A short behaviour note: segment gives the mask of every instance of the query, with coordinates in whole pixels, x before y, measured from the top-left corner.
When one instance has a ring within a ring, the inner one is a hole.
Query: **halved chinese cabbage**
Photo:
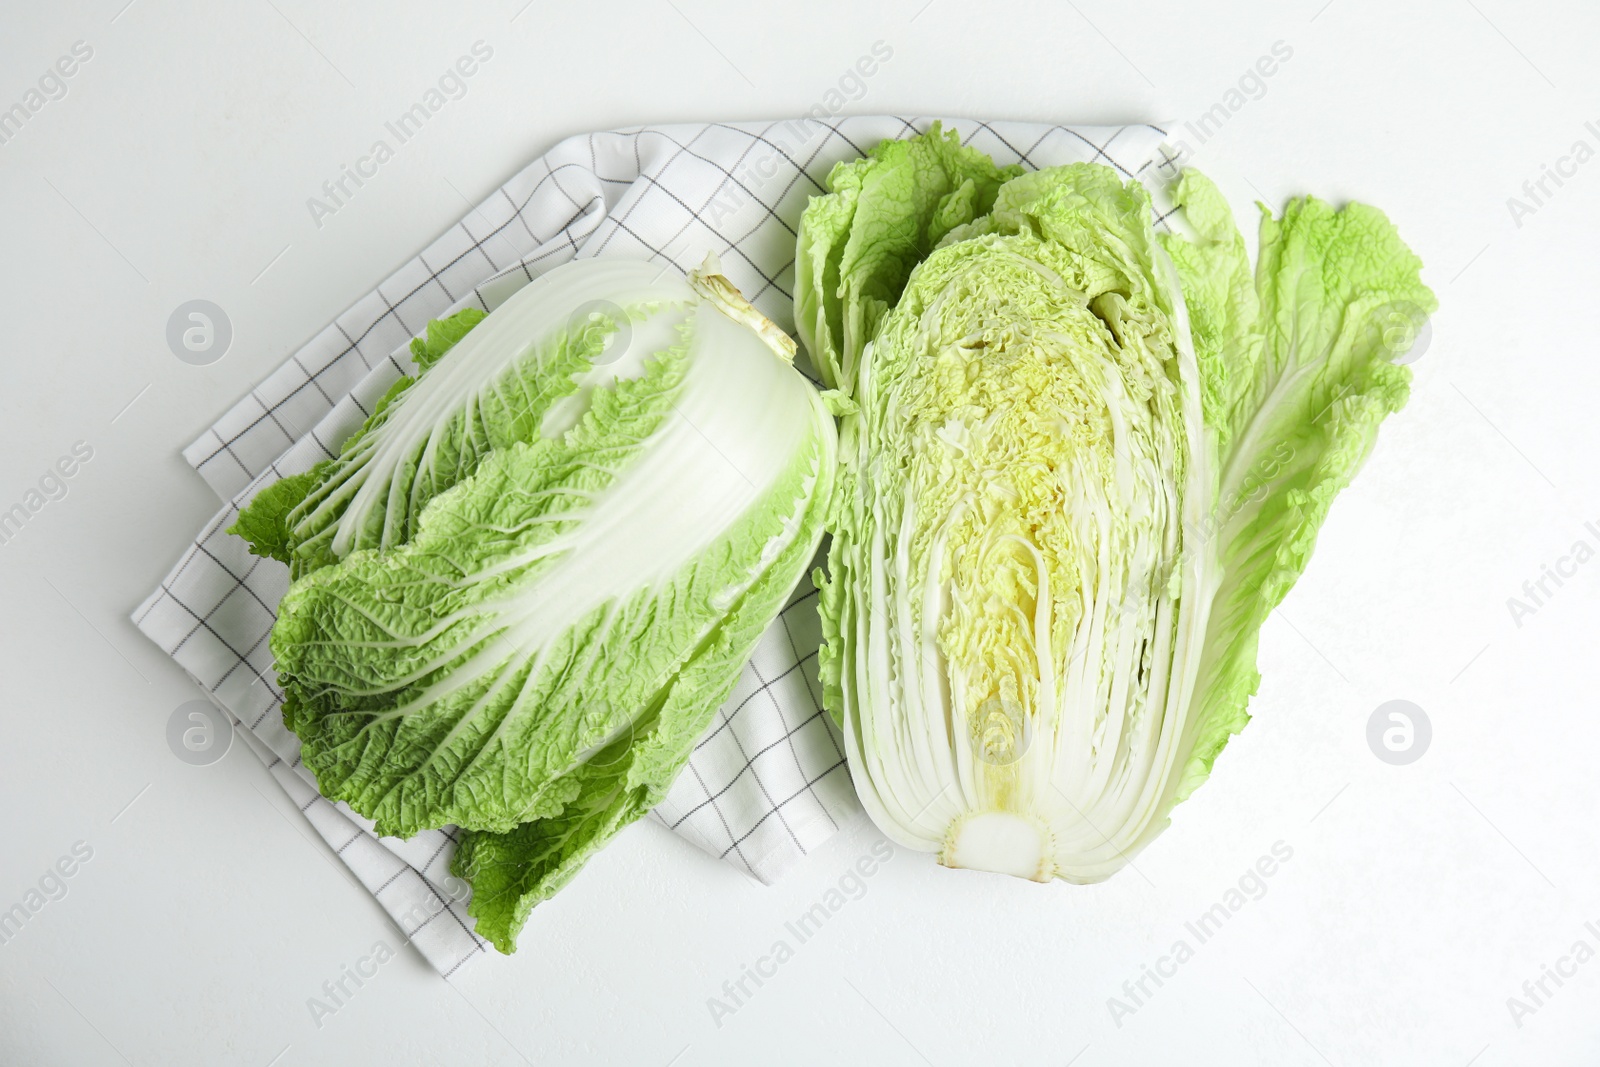
[[[321,789],[397,836],[452,823],[468,830],[454,868],[473,882],[479,929],[506,950],[531,907],[565,882],[594,850],[660,799],[731,688],[759,635],[781,609],[817,549],[836,462],[834,422],[813,387],[792,367],[793,345],[711,268],[689,276],[641,262],[596,259],[568,263],[532,282],[486,318],[474,313],[436,323],[416,345],[420,376],[402,380],[338,457],[261,493],[236,527],[259,551],[288,561],[296,578],[281,604],[270,642],[286,699],[284,714]]]
[[[1378,210],[1303,198],[1264,220],[1256,279],[1225,201],[1204,177],[1187,170],[1173,189],[1194,236],[1157,235],[1146,190],[1104,166],[1082,164],[1017,175],[937,130],[835,168],[828,196],[813,199],[799,233],[797,315],[803,339],[827,382],[851,398],[842,425],[839,501],[822,595],[824,697],[845,730],[851,774],[867,809],[884,833],[947,864],[1042,880],[1097,881],[1115,872],[1167,825],[1171,810],[1207,777],[1222,745],[1247,722],[1260,626],[1304,568],[1329,505],[1370,451],[1381,419],[1405,403],[1409,380],[1389,321],[1418,322],[1436,306],[1413,256]]]

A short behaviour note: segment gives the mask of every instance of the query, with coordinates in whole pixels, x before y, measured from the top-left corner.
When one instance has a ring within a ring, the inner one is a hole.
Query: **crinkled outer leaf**
[[[1194,237],[1156,236],[1144,192],[1101,167],[1081,165],[1022,175],[1001,186],[989,211],[954,227],[916,263],[900,294],[883,297],[817,270],[801,272],[796,303],[825,310],[804,320],[855,405],[840,420],[841,472],[826,576],[819,573],[824,699],[844,726],[852,775],[868,811],[888,835],[947,864],[1087,882],[1111,875],[1167,824],[1171,809],[1205,778],[1256,688],[1256,638],[1266,617],[1302,571],[1329,505],[1371,448],[1380,420],[1404,403],[1407,379],[1390,326],[1416,326],[1435,307],[1416,260],[1381,213],[1359,204],[1337,211],[1312,198],[1292,201],[1281,219],[1265,218],[1255,277],[1225,201],[1203,176],[1187,172],[1173,190]],[[868,220],[852,213],[850,189],[813,203],[798,247],[848,247],[855,224],[896,234],[916,231],[911,198],[886,201]],[[834,322],[876,323],[847,347]]]
[[[937,121],[923,136],[902,140],[884,140],[864,158],[837,163],[827,179],[830,196],[813,198],[803,215],[797,250],[795,316],[800,335],[824,384],[848,392],[863,348],[901,292],[912,269],[953,229],[988,212],[1003,180],[1021,173],[1020,166],[998,167],[986,153],[962,146],[955,131],[944,131]]]
[[[430,321],[425,329],[423,336],[413,339],[410,345],[410,350],[420,373],[427,371],[455,346],[468,332],[486,317],[486,313],[476,308],[469,307],[442,319]]]
[[[245,539],[252,553],[288,564],[293,562],[293,552],[297,542],[292,532],[289,517],[305,498],[325,477],[330,461],[322,461],[303,473],[282,478],[259,491],[228,531]]]
[[[1347,486],[1375,444],[1380,422],[1407,402],[1411,371],[1393,360],[1405,352],[1393,332],[1396,321],[1413,327],[1437,309],[1436,297],[1420,280],[1421,263],[1381,211],[1355,202],[1337,210],[1313,196],[1292,200],[1278,219],[1263,207],[1256,284],[1260,313],[1249,332],[1233,342],[1251,356],[1234,361],[1252,372],[1243,377],[1217,433],[1223,459],[1212,524],[1202,533],[1222,565],[1224,577],[1212,609],[1199,688],[1193,749],[1174,796],[1183,800],[1208,775],[1218,752],[1248,719],[1245,705],[1260,681],[1255,665],[1259,629],[1305,568],[1334,497]],[[1196,286],[1190,307],[1202,301]]]
[[[533,907],[558,891],[592,854],[622,828],[659,803],[708,725],[711,712],[726,701],[741,665],[748,659],[767,624],[780,611],[815,550],[815,539],[797,537],[704,642],[701,652],[672,681],[629,729],[572,773],[576,792],[557,815],[524,823],[504,834],[465,832],[452,867],[453,873],[470,881],[474,890],[468,911],[476,918],[478,932],[508,952]]]

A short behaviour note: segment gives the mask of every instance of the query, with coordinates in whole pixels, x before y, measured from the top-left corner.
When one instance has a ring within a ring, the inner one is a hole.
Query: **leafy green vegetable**
[[[955,135],[939,136],[937,124],[932,134],[908,140],[884,140],[862,159],[838,163],[829,177],[830,197],[814,198],[806,211],[797,247],[795,317],[817,370],[828,388],[848,391],[854,380],[863,345],[874,335],[912,270],[948,232],[990,211],[1001,183],[1022,173],[1020,166],[1000,168],[982,151],[961,146]]]
[[[1255,279],[1225,200],[1202,175],[1187,171],[1173,189],[1192,236],[1156,234],[1146,191],[1095,164],[1011,176],[978,160],[937,129],[833,172],[830,195],[813,200],[801,223],[797,322],[816,363],[851,403],[840,425],[840,482],[822,591],[824,698],[844,728],[852,774],[867,810],[887,835],[948,865],[1088,883],[1111,875],[1167,825],[1171,809],[1207,777],[1219,750],[1246,722],[1260,627],[1304,568],[1330,503],[1370,451],[1381,419],[1405,403],[1409,374],[1376,322],[1398,305],[1425,316],[1436,306],[1413,256],[1380,211],[1354,203],[1338,211],[1313,197],[1293,201],[1280,218],[1265,216]]]
[[[316,488],[326,475],[328,461],[324,461],[301,473],[285,477],[261,490],[228,531],[246,539],[253,554],[288,564],[294,563],[294,552],[297,542],[290,528],[290,517],[310,492]]]
[[[294,568],[271,638],[288,723],[321,789],[397,836],[454,823],[466,830],[453,870],[472,882],[479,930],[507,952],[532,907],[566,882],[597,847],[660,800],[816,549],[835,467],[834,423],[815,391],[790,365],[794,347],[710,268],[685,279],[640,262],[577,261],[537,279],[490,316],[463,315],[433,323],[413,347],[420,375],[400,382],[336,459],[262,492],[233,529]]]
[[[419,373],[426,372],[449,352],[460,340],[486,317],[486,313],[476,308],[469,307],[443,319],[430,321],[425,329],[424,336],[411,340],[410,349]]]

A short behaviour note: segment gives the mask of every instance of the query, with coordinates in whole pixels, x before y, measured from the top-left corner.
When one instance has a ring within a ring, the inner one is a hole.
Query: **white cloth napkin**
[[[321,797],[299,758],[299,740],[284,727],[267,640],[277,603],[287,589],[287,568],[252,556],[226,529],[261,486],[334,455],[396,378],[413,370],[407,345],[429,320],[469,305],[491,311],[536,275],[570,259],[601,255],[668,261],[686,271],[716,251],[729,278],[768,316],[791,334],[795,240],[800,214],[837,162],[859,156],[881,140],[923,132],[931,118],[843,117],[663,126],[569,137],[529,166],[310,341],[183,452],[225,504],[132,618],[241,726],[240,732],[313,825],[426,958],[447,978],[486,950],[466,913],[467,887],[449,874],[455,828],[423,832],[410,839],[379,838],[366,819]],[[820,637],[813,590],[805,582],[770,630],[654,817],[702,848],[769,884],[858,811],[836,732],[821,709],[815,659]],[[1001,162],[1038,167],[1093,160],[1154,183],[1164,131],[1154,126],[1081,127],[945,119],[945,125]]]

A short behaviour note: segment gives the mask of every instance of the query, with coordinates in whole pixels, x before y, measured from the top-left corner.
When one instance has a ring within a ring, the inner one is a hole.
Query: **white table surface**
[[[321,4],[292,0],[6,3],[0,40],[0,106],[9,106],[80,39],[94,55],[0,154],[0,511],[19,500],[57,458],[85,440],[95,456],[1,553],[0,911],[11,906],[80,840],[93,856],[0,952],[0,1062],[11,1065],[679,1063],[1474,1065],[1593,1063],[1600,1048],[1600,959],[1559,965],[1576,974],[1518,1019],[1506,1002],[1583,942],[1600,950],[1596,674],[1600,563],[1586,563],[1519,626],[1506,605],[1599,521],[1600,161],[1587,162],[1518,226],[1506,202],[1581,139],[1600,147],[1593,5],[1467,0],[1190,4],[831,2],[779,15],[723,0],[640,0],[624,3]],[[1338,501],[1309,572],[1263,632],[1257,716],[1163,838],[1110,883],[1082,889],[945,870],[902,850],[732,1016],[715,1020],[707,1002],[769,950],[878,837],[868,824],[842,836],[777,888],[761,889],[652,824],[632,827],[532,919],[515,958],[488,958],[447,984],[406,948],[319,1026],[306,1002],[395,931],[240,743],[211,767],[185,766],[167,749],[167,718],[196,691],[126,620],[216,503],[178,449],[322,325],[506,178],[566,134],[653,121],[788,116],[806,111],[879,39],[894,50],[853,110],[1092,122],[1199,117],[1279,40],[1294,54],[1197,153],[1240,204],[1308,191],[1382,205],[1422,256],[1442,304],[1409,408],[1388,423],[1364,473]],[[495,55],[457,100],[320,229],[304,203],[477,39]],[[180,363],[163,339],[169,312],[194,297],[216,301],[234,323],[232,350],[211,367]],[[1429,751],[1409,767],[1380,763],[1365,741],[1369,714],[1397,697],[1424,707],[1435,731]],[[1184,930],[1279,840],[1294,856],[1203,946]],[[1196,952],[1135,1011],[1116,1020],[1108,1003],[1185,937]]]

